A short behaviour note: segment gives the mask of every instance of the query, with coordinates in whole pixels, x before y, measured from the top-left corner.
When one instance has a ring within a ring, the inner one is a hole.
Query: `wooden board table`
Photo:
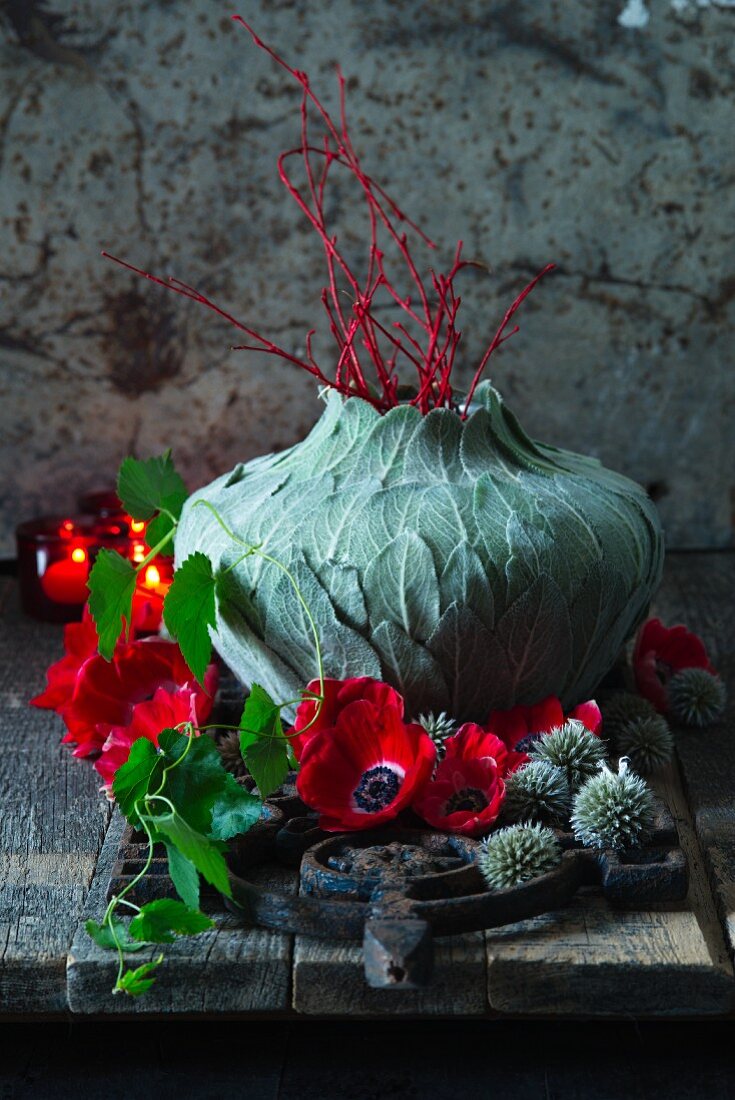
[[[84,919],[101,916],[109,871],[117,850],[122,823],[99,793],[96,773],[59,744],[62,728],[55,716],[25,707],[27,699],[43,687],[45,667],[61,653],[61,628],[34,623],[20,614],[15,581],[0,578],[0,1015],[75,1013],[84,1016],[168,1014],[234,1014],[334,1016],[671,1016],[728,1015],[735,1011],[735,723],[732,703],[725,723],[704,733],[677,731],[678,761],[658,783],[677,821],[690,866],[691,888],[686,903],[643,911],[612,911],[595,895],[582,896],[562,911],[496,930],[437,941],[435,978],[430,988],[419,993],[371,990],[363,982],[360,946],[240,928],[222,912],[213,931],[168,947],[156,986],[141,1000],[110,996],[115,962],[85,936]],[[671,554],[654,610],[667,622],[682,621],[702,636],[735,696],[735,552]],[[282,889],[297,889],[295,872],[280,870],[270,882]]]

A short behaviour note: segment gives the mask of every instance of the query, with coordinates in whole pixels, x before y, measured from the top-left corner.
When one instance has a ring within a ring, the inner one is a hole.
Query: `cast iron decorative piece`
[[[580,847],[570,832],[556,831],[563,850],[561,862],[550,872],[513,889],[488,890],[476,864],[479,841],[415,827],[391,827],[364,833],[325,834],[301,803],[293,786],[287,785],[265,805],[262,820],[245,835],[230,842],[229,858],[233,899],[226,905],[247,924],[330,939],[363,940],[366,981],[374,988],[419,989],[431,982],[433,937],[465,933],[517,922],[566,905],[581,886],[597,886],[612,905],[638,907],[654,902],[681,900],[686,895],[688,880],[686,863],[671,815],[659,802],[655,826],[647,844],[630,852],[594,851]],[[127,826],[111,877],[107,897],[119,892],[141,868],[146,854],[145,838]],[[251,871],[265,864],[299,868],[300,890],[296,896],[264,888],[249,881]],[[138,885],[133,899],[139,904],[163,896],[175,896],[164,854],[156,855],[147,876]]]

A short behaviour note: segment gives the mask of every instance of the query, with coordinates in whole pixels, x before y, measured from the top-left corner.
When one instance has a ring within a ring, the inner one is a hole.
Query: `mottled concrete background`
[[[241,11],[334,102],[332,68],[338,58],[351,79],[352,128],[365,163],[439,242],[446,261],[458,236],[491,270],[470,272],[464,282],[464,362],[469,369],[517,289],[549,259],[560,265],[524,309],[522,331],[496,359],[492,376],[532,435],[590,453],[648,485],[660,506],[671,546],[723,546],[732,542],[735,171],[733,132],[735,9],[683,0],[534,2],[378,0],[248,0]],[[310,378],[272,360],[228,350],[236,334],[210,314],[133,277],[98,256],[103,246],[157,273],[180,275],[297,351],[318,313],[323,276],[318,247],[276,178],[275,157],[298,138],[298,94],[290,82],[228,18],[233,5],[215,0],[4,0],[1,87],[0,554],[10,554],[16,520],[73,505],[75,491],[109,484],[124,453],[151,454],[169,444],[193,486],[252,455],[288,444],[302,435],[319,412]],[[345,189],[332,198],[349,241],[351,205]]]

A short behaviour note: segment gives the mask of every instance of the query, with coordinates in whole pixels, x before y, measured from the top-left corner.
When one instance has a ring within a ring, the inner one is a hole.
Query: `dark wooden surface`
[[[60,654],[61,629],[25,620],[18,611],[15,583],[0,579],[0,953],[0,1013],[58,1013],[69,1007],[79,1015],[151,1013],[291,1013],[337,1017],[394,1014],[413,1016],[561,1015],[720,1015],[733,1010],[732,960],[735,947],[735,741],[732,703],[722,726],[700,733],[676,731],[680,764],[660,781],[678,822],[693,874],[688,904],[642,913],[612,913],[595,898],[582,899],[560,913],[438,946],[439,982],[419,995],[366,990],[362,979],[359,947],[235,928],[223,915],[214,933],[170,947],[155,996],[135,1002],[110,998],[111,959],[92,945],[81,930],[85,916],[101,914],[107,867],[117,845],[115,828],[110,829],[97,876],[93,875],[109,818],[109,808],[97,788],[97,774],[59,745],[62,724],[54,716],[26,708],[26,700],[43,686],[45,667]],[[682,620],[703,636],[732,690],[735,681],[735,553],[671,554],[655,609],[666,621]],[[285,872],[282,886],[294,885]]]

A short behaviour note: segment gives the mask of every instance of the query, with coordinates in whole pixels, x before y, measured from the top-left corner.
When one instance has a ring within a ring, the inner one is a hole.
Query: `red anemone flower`
[[[680,624],[667,629],[658,618],[652,618],[641,627],[636,640],[633,658],[633,667],[637,691],[652,703],[660,713],[665,714],[668,709],[667,683],[675,673],[688,668],[702,668],[716,676],[715,670],[710,662],[704,645],[700,638]]]
[[[156,638],[150,638],[118,646],[110,663],[99,655],[92,656],[80,667],[71,699],[57,709],[69,730],[62,741],[75,743],[74,756],[87,756],[102,749],[113,726],[127,726],[132,719],[134,705],[150,698],[160,686],[171,691],[188,684],[199,694],[212,696],[216,688],[218,675],[215,665],[210,665],[205,676],[204,690],[194,685],[192,675],[176,643]]]
[[[71,700],[79,672],[83,664],[97,653],[98,640],[95,625],[90,619],[80,622],[70,623],[65,626],[63,636],[66,655],[47,669],[47,689],[29,701],[33,706],[57,711]]]
[[[436,774],[413,803],[415,811],[434,828],[470,836],[479,836],[488,833],[498,816],[505,796],[504,776],[508,758],[507,747],[501,739],[472,722],[462,726],[446,743],[446,755],[437,768]]]
[[[126,725],[112,727],[94,767],[103,778],[105,787],[109,793],[116,772],[128,759],[133,742],[143,737],[158,745],[158,737],[162,730],[175,728],[182,723],[191,722],[196,726],[208,719],[213,700],[201,691],[188,685],[171,691],[163,687],[157,688],[152,699],[138,703],[132,709],[131,721]]]
[[[430,777],[435,761],[436,751],[432,741],[420,725],[403,723],[401,707],[388,703],[381,705],[366,698],[359,698],[343,707],[337,715],[334,726],[319,730],[301,747],[301,766],[297,780],[297,789],[304,803],[320,812],[320,827],[326,831],[360,830],[376,827],[396,817],[400,811],[407,807]]]
[[[334,727],[341,712],[348,705],[360,699],[364,699],[379,707],[394,706],[402,719],[404,712],[404,701],[398,692],[387,684],[369,677],[341,679],[325,679],[323,699],[316,721],[310,725],[317,710],[318,702],[308,698],[299,705],[293,727],[293,735],[290,739],[296,758],[300,760],[304,747],[311,737],[322,730]],[[320,692],[320,681],[316,679],[307,684],[307,691],[318,696]],[[308,726],[306,733],[298,734]]]
[[[532,706],[518,705],[506,711],[496,710],[491,713],[485,727],[503,740],[508,750],[508,772],[515,771],[529,760],[528,752],[532,749],[536,740],[553,729],[562,726],[566,719],[571,718],[581,721],[590,732],[600,736],[602,721],[600,709],[593,700],[581,703],[565,716],[560,700],[552,695]]]

